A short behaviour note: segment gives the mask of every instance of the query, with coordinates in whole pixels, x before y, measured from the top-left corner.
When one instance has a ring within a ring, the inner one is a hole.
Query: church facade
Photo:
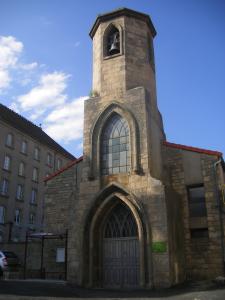
[[[166,139],[163,127],[162,117],[157,106],[153,42],[156,32],[149,16],[129,9],[123,8],[97,17],[90,33],[93,43],[93,88],[91,97],[85,101],[83,141],[84,147],[83,156],[66,167],[46,179],[48,190],[45,202],[45,231],[54,233],[68,231],[67,272],[69,281],[81,286],[90,287],[140,288],[167,287],[191,279],[213,278],[224,274],[224,264],[225,260],[224,243],[225,219],[222,190],[224,182],[224,161],[220,152],[196,148],[170,143]]]

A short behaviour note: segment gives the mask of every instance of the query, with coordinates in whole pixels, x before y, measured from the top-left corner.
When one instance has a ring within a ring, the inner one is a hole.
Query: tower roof
[[[126,8],[120,8],[113,11],[103,14],[98,15],[98,16],[89,34],[91,38],[93,38],[97,29],[101,22],[103,22],[117,18],[121,16],[126,16],[131,17],[145,21],[148,25],[152,34],[153,37],[155,37],[156,33],[156,31],[152,22],[149,15],[142,13]]]

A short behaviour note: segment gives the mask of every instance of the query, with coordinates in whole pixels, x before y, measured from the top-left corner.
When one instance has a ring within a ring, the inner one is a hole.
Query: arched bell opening
[[[112,56],[116,54],[120,54],[121,52],[121,28],[117,28],[115,25],[111,24],[110,24],[105,31],[103,38],[103,49],[104,57],[108,57]]]
[[[107,198],[98,209],[93,218],[90,229],[89,258],[89,286],[93,286],[111,288],[136,288],[145,285],[144,246],[144,239],[142,223],[138,213],[134,205],[124,196],[119,197],[115,194]]]

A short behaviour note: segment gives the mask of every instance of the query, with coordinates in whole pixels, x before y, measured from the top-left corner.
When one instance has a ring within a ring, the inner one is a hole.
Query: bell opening
[[[119,32],[117,28],[113,27],[109,33],[107,41],[107,53],[108,55],[112,55],[120,53],[120,36]]]

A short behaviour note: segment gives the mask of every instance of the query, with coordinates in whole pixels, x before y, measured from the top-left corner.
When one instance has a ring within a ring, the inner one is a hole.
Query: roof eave
[[[156,30],[151,20],[149,15],[142,13],[126,8],[121,8],[107,13],[100,15],[98,15],[93,26],[92,27],[89,34],[92,40],[101,22],[104,22],[113,19],[117,17],[124,16],[130,16],[135,17],[144,21],[148,24],[149,27],[153,37],[155,37],[157,33],[156,34]]]

